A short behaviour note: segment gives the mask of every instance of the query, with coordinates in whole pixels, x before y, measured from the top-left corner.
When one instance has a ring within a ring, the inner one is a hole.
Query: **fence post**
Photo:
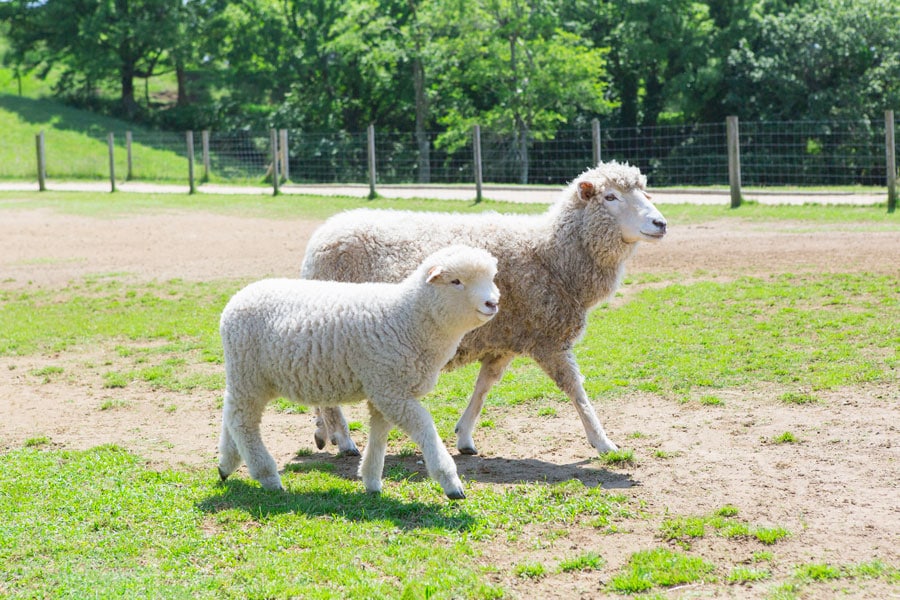
[[[737,116],[729,116],[726,118],[727,134],[727,149],[728,161],[729,181],[731,197],[731,208],[738,208],[741,204],[741,180],[739,134],[739,125]]]
[[[368,166],[370,191],[368,197],[370,200],[377,198],[376,187],[376,167],[375,144],[375,138],[374,125],[370,123],[367,129],[367,144]]]
[[[132,133],[129,129],[125,134],[126,143],[127,159],[127,169],[126,180],[130,182],[133,178],[132,144]]]
[[[194,170],[195,153],[194,148],[194,141],[193,130],[186,131],[186,140],[187,150],[188,166],[189,194],[193,194],[196,193]]]
[[[600,123],[598,119],[593,119],[592,124],[593,157],[593,165],[596,166],[602,161],[601,146],[601,140]]]
[[[36,136],[37,166],[39,191],[46,191],[46,164],[45,143],[44,132],[42,129]]]
[[[281,174],[284,181],[288,181],[290,177],[289,168],[288,134],[287,129],[280,129],[280,151],[282,163],[281,168]]]
[[[201,134],[202,153],[202,157],[204,172],[202,181],[205,183],[209,181],[211,169],[209,146],[209,130],[203,130]]]
[[[114,144],[114,133],[109,131],[108,136],[109,169],[111,187],[110,192],[116,192],[115,169]]]
[[[270,136],[271,156],[272,160],[271,167],[271,171],[273,187],[273,196],[279,195],[280,191],[280,183],[278,148],[278,135],[276,129],[272,128],[270,131]]]
[[[897,201],[897,191],[896,187],[897,179],[896,149],[895,142],[895,123],[893,110],[885,110],[885,117],[886,143],[886,156],[888,199],[888,212],[891,213],[895,212]]]
[[[483,181],[481,147],[480,125],[476,124],[473,130],[473,150],[474,172],[476,188],[476,202],[482,202],[482,187]]]

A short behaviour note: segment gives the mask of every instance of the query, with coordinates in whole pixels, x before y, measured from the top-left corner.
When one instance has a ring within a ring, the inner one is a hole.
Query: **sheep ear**
[[[432,283],[436,279],[440,277],[445,271],[445,267],[437,265],[439,266],[434,266],[429,269],[428,274],[426,281],[428,283]]]
[[[588,202],[595,194],[595,187],[592,182],[587,181],[581,181],[578,185],[579,196],[584,203]]]

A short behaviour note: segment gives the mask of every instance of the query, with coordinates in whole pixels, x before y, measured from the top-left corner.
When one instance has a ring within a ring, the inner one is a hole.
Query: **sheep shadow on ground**
[[[605,489],[626,489],[640,485],[639,481],[632,478],[629,474],[612,471],[600,466],[596,460],[586,459],[568,464],[558,464],[531,458],[510,459],[497,457],[454,455],[454,459],[460,476],[465,484],[466,480],[495,484],[523,484],[534,483],[553,484],[577,479],[590,488],[599,486]],[[320,452],[305,456],[298,456],[285,466],[285,470],[298,472],[322,470],[350,480],[358,480],[357,470],[360,458]],[[428,476],[421,454],[410,455],[386,455],[383,478],[387,480],[424,479]]]
[[[263,489],[253,482],[239,478],[231,478],[219,484],[221,492],[197,503],[197,508],[203,513],[214,514],[233,509],[244,511],[256,521],[262,521],[271,516],[290,513],[305,515],[309,517],[339,517],[352,521],[389,521],[400,530],[412,530],[422,528],[436,528],[453,531],[468,531],[476,524],[475,519],[456,504],[439,503],[431,504],[415,501],[404,502],[383,495],[337,489],[329,489],[318,492],[268,491]]]

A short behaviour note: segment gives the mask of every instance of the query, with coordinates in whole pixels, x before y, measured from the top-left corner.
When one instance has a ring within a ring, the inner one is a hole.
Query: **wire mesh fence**
[[[634,128],[584,128],[522,134],[481,131],[481,171],[485,183],[562,185],[592,165],[595,159],[626,161],[641,168],[653,187],[729,185],[726,123],[714,123]],[[744,186],[884,186],[887,175],[886,123],[863,120],[816,122],[740,122],[741,179]],[[117,178],[141,181],[183,181],[188,177],[190,159],[185,133],[149,132],[115,132],[111,151],[104,133],[81,138],[75,153],[51,132],[46,137],[45,173],[49,178],[108,178],[111,158]],[[475,172],[473,139],[451,146],[441,143],[438,133],[374,132],[375,179],[380,184],[426,183],[435,184],[474,183]],[[290,129],[279,136],[279,172],[293,183],[366,183],[372,180],[367,132],[315,132]],[[196,165],[192,170],[201,182],[271,183],[274,156],[270,131],[205,132],[195,138]],[[5,173],[0,164],[0,177],[16,177]]]

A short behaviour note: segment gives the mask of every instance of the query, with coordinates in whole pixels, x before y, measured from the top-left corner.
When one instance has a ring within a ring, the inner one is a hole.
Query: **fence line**
[[[727,122],[635,128],[603,128],[597,120],[584,127],[547,133],[531,132],[525,142],[519,136],[480,129],[469,138],[453,145],[436,133],[427,133],[427,166],[421,163],[419,138],[412,132],[376,132],[372,125],[364,132],[312,132],[303,130],[202,132],[203,182],[266,182],[274,187],[284,182],[370,184],[373,195],[378,184],[418,183],[447,184],[565,184],[599,159],[626,161],[641,168],[653,187],[729,185],[740,201],[740,186],[826,186],[847,185],[888,186],[896,177],[896,166],[889,163],[896,154],[893,117],[889,110],[883,121],[755,122],[738,122],[736,116]],[[52,132],[38,143],[38,177],[102,177],[104,172],[111,176],[111,188],[115,188],[114,170],[126,151],[128,180],[177,181],[188,175],[193,190],[193,164],[187,165],[191,135],[162,132],[125,132],[126,148],[114,147],[111,136],[108,169],[98,164],[87,149],[83,155],[54,162]]]

